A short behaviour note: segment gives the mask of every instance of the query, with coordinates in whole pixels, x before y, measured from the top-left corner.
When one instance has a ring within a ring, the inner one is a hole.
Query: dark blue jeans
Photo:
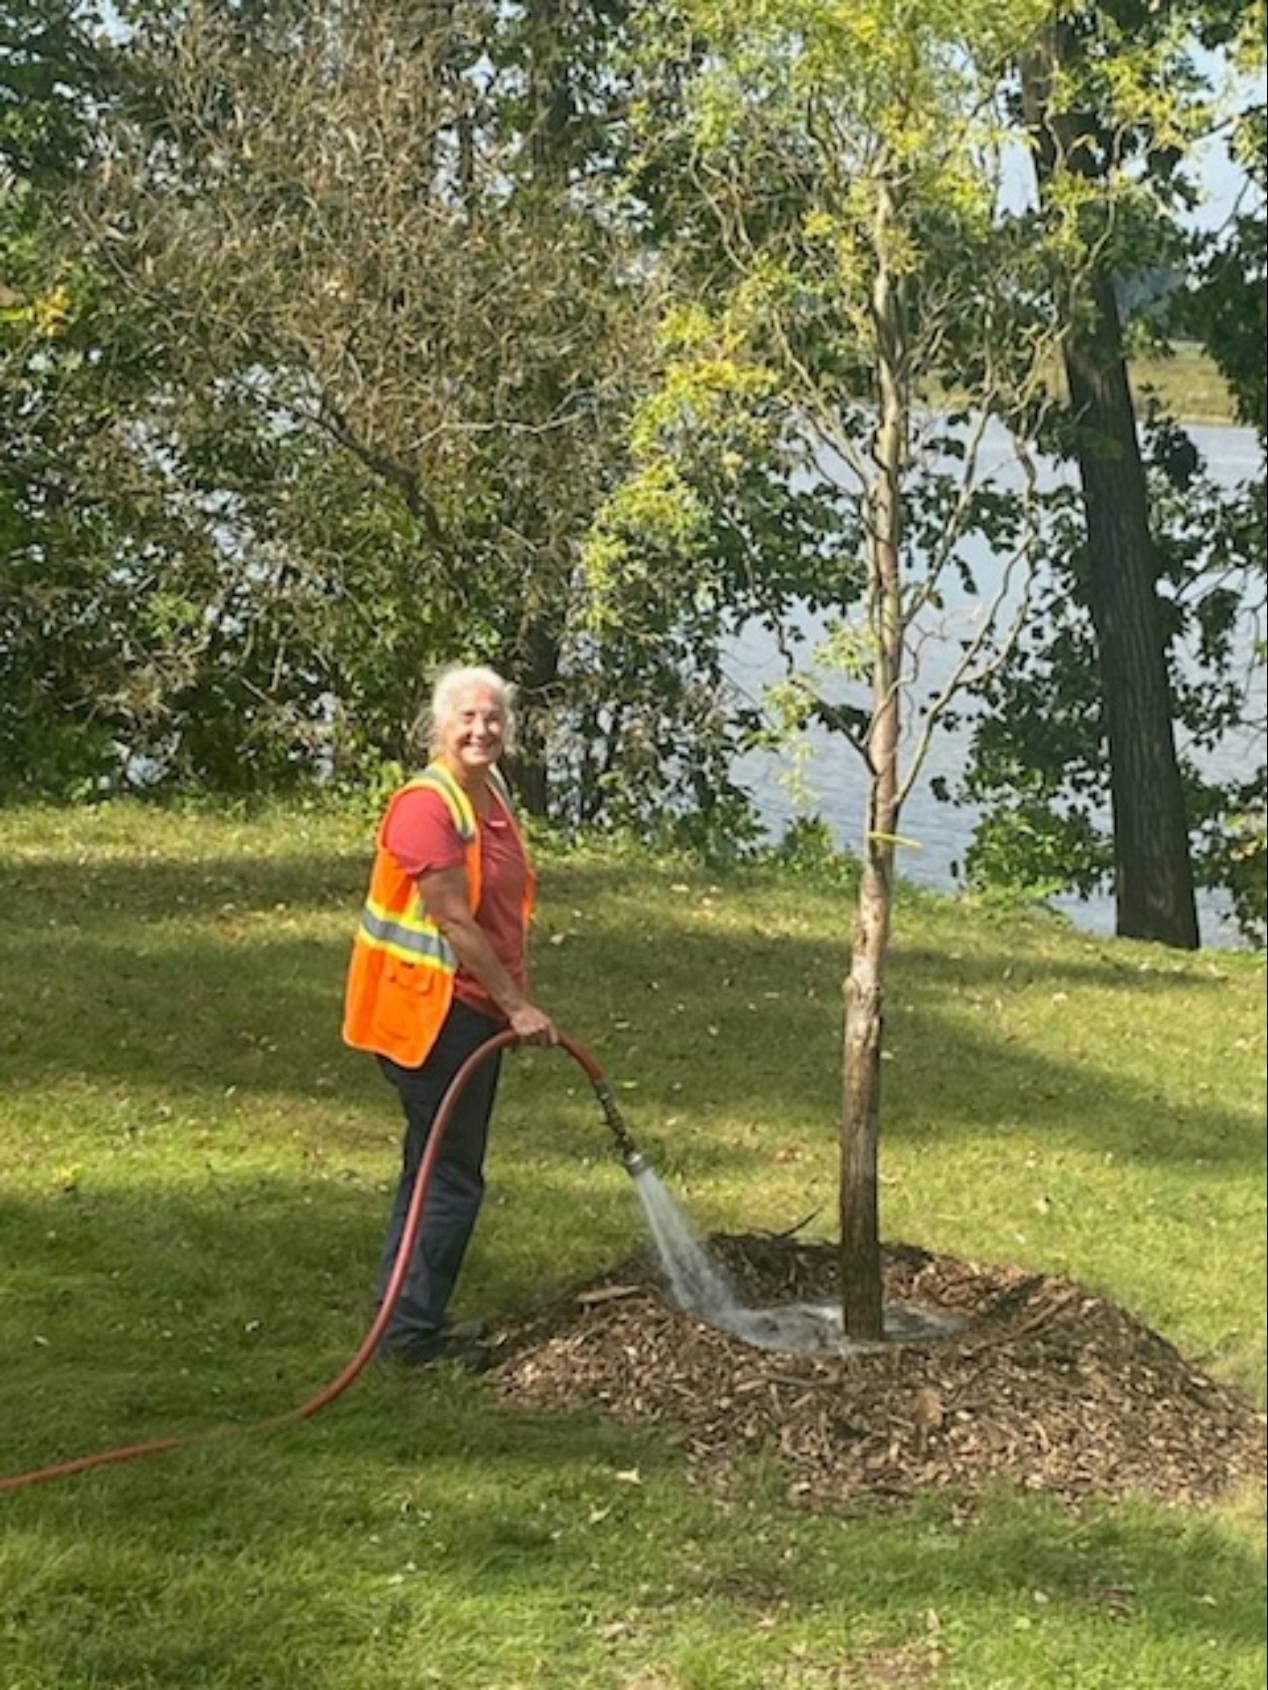
[[[379,1345],[383,1352],[424,1356],[438,1348],[445,1313],[481,1206],[484,1188],[483,1165],[502,1052],[498,1050],[472,1073],[451,1114],[425,1200],[420,1226],[397,1303]],[[408,1069],[380,1056],[380,1068],[399,1093],[406,1119],[401,1176],[392,1209],[379,1272],[378,1297],[382,1300],[399,1248],[416,1177],[440,1102],[463,1061],[504,1025],[455,999],[433,1048],[420,1069]]]

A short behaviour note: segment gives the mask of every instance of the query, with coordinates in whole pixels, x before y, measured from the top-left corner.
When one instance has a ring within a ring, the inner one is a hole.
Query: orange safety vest
[[[427,786],[441,793],[465,848],[469,903],[473,914],[479,906],[481,887],[479,831],[476,813],[465,790],[443,765],[434,762],[392,796],[380,827],[368,894],[354,941],[346,987],[343,1038],[348,1045],[387,1056],[402,1066],[416,1068],[426,1060],[450,1009],[458,963],[453,949],[427,914],[416,879],[405,870],[384,844],[393,809],[406,792]],[[490,783],[523,847],[506,784],[498,771],[490,770]],[[532,912],[535,878],[525,850],[526,876],[523,912],[525,931]]]

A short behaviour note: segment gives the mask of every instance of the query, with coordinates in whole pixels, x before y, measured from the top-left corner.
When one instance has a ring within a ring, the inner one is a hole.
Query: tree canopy
[[[527,731],[516,777],[530,807],[566,826],[668,830],[708,851],[745,849],[756,822],[733,776],[735,756],[762,736],[814,722],[861,742],[874,712],[866,685],[879,630],[866,566],[886,477],[875,452],[886,362],[904,408],[900,599],[917,737],[953,704],[921,690],[912,653],[952,630],[947,595],[977,596],[973,556],[1034,556],[1033,588],[1012,585],[959,675],[978,684],[977,750],[964,792],[984,810],[970,873],[1019,891],[1094,886],[1106,875],[1104,679],[1090,672],[1081,512],[1023,470],[1008,487],[981,479],[984,443],[1009,430],[1023,465],[1072,450],[1058,364],[1092,263],[1112,270],[1119,298],[1164,269],[1176,285],[1127,324],[1129,354],[1198,339],[1225,374],[1242,419],[1263,434],[1264,276],[1262,10],[1241,4],[1071,9],[1061,15],[1078,52],[1066,71],[1100,174],[1069,173],[1037,208],[1009,188],[1030,145],[1019,66],[1053,14],[1041,6],[692,3],[461,4],[422,13],[399,0],[321,6],[144,0],[119,9],[8,0],[0,29],[0,348],[8,399],[1,432],[0,784],[66,796],[130,786],[244,792],[370,779],[410,758],[410,729],[433,667],[458,656],[495,661],[522,682]],[[1198,877],[1231,888],[1248,923],[1262,907],[1262,773],[1216,780],[1206,760],[1218,737],[1255,717],[1245,632],[1263,600],[1263,480],[1217,488],[1172,418],[1145,418],[1157,587]],[[727,679],[728,642],[758,624],[789,650],[810,615],[834,618],[827,689],[796,665],[771,699],[745,698]],[[1227,228],[1197,235],[1186,221],[1197,147],[1219,130],[1244,164],[1247,190]],[[899,352],[878,365],[877,264],[890,284]]]

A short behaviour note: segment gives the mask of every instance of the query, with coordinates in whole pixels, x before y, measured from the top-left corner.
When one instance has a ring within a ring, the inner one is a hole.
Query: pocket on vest
[[[407,1037],[418,1032],[421,1020],[426,1019],[429,1005],[441,988],[443,976],[440,970],[425,965],[408,963],[390,956],[385,965],[382,988],[377,997],[377,1019],[384,1030],[399,1037]]]

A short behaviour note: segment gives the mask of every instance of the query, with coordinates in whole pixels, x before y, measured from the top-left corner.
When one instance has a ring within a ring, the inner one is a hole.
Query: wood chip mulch
[[[594,1407],[623,1421],[666,1425],[696,1465],[722,1476],[738,1456],[773,1447],[782,1457],[791,1499],[824,1508],[904,1501],[934,1488],[969,1496],[1002,1482],[1072,1500],[1142,1492],[1172,1503],[1209,1498],[1265,1471],[1265,1420],[1239,1392],[1209,1377],[1132,1314],[1069,1280],[972,1262],[896,1244],[884,1250],[885,1301],[962,1319],[953,1336],[838,1355],[781,1353],[757,1348],[670,1305],[651,1256],[639,1255],[502,1327],[495,1378],[508,1398],[542,1407]],[[709,1245],[750,1307],[834,1298],[837,1254],[831,1246],[760,1236],[719,1236]]]

